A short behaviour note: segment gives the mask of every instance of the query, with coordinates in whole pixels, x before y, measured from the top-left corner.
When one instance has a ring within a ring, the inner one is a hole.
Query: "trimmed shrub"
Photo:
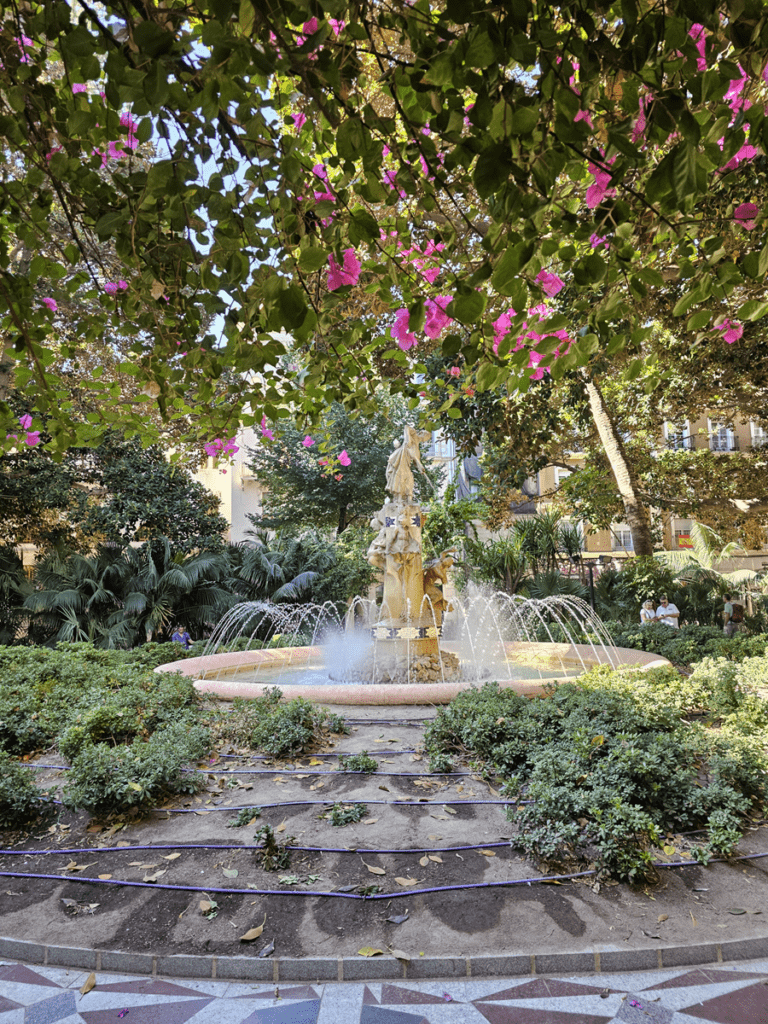
[[[13,828],[20,827],[39,815],[49,803],[48,794],[37,788],[34,779],[34,772],[20,763],[4,752],[0,750],[0,828]]]
[[[237,743],[247,743],[254,749],[259,749],[276,758],[283,758],[297,755],[315,747],[320,741],[324,732],[349,732],[342,718],[317,707],[306,699],[299,697],[283,702],[281,689],[275,687],[267,690],[263,696],[250,700],[235,699],[232,713],[222,718],[219,727],[223,736]]]

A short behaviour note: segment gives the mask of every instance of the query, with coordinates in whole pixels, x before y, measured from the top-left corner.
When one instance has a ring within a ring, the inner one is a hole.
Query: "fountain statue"
[[[415,480],[413,466],[426,476],[420,457],[419,445],[430,440],[431,434],[405,425],[403,443],[397,442],[386,468],[386,489],[392,495],[372,519],[370,526],[378,531],[368,550],[368,561],[383,572],[383,596],[379,618],[370,629],[376,644],[375,653],[353,669],[363,678],[370,678],[375,682],[433,682],[456,678],[459,672],[459,660],[456,655],[440,650],[438,641],[442,630],[443,613],[447,608],[442,591],[448,569],[453,563],[453,549],[444,552],[424,569],[422,551],[422,528],[427,514],[414,500]]]

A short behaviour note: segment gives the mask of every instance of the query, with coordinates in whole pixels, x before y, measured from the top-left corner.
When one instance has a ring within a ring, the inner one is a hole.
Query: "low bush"
[[[209,731],[199,726],[190,728],[186,723],[175,723],[158,730],[145,741],[139,740],[127,745],[110,746],[102,743],[86,743],[74,759],[63,792],[63,802],[68,808],[85,810],[97,816],[139,808],[148,808],[169,795],[194,793],[204,785],[204,776],[183,770],[185,765],[204,756],[210,748]]]
[[[235,699],[231,713],[221,718],[218,729],[223,737],[237,743],[249,745],[277,758],[295,756],[316,747],[327,732],[349,732],[342,718],[318,708],[306,699],[299,697],[283,702],[281,689],[275,687],[267,690],[263,696],[249,700]]]
[[[721,627],[702,625],[685,625],[678,629],[659,623],[631,626],[615,621],[606,621],[604,624],[616,646],[652,652],[666,658],[674,664],[687,666],[708,655],[722,656],[734,661],[762,654],[768,649],[768,634],[747,635],[738,633],[729,638],[724,636]]]
[[[48,794],[40,790],[35,783],[35,773],[21,764],[5,752],[0,751],[0,828],[19,828],[39,815],[49,804]]]
[[[375,759],[370,756],[365,749],[361,753],[350,755],[340,755],[338,771],[356,772],[368,774],[377,772],[378,768],[378,764]]]
[[[596,861],[603,871],[625,880],[641,878],[650,871],[651,851],[665,832],[711,827],[709,850],[729,832],[740,833],[739,819],[755,801],[766,800],[766,756],[756,738],[737,734],[740,699],[737,684],[713,678],[684,679],[670,668],[647,672],[616,672],[604,667],[580,677],[579,685],[565,684],[554,689],[546,700],[528,700],[493,684],[461,693],[447,708],[441,708],[424,736],[429,752],[471,751],[504,780],[504,794],[533,802],[512,806],[508,813],[519,829],[515,845],[542,860],[552,862]],[[729,731],[716,731],[684,721],[683,713],[701,708],[713,715],[728,712]]]

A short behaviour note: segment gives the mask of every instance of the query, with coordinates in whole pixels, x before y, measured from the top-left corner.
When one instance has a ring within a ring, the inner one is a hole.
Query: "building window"
[[[570,476],[572,471],[564,468],[556,467],[555,470],[555,484],[557,489],[559,489],[563,482]]]
[[[693,444],[690,432],[690,426],[687,419],[681,423],[664,422],[664,435],[667,447],[673,450],[693,449]]]
[[[751,444],[756,447],[762,447],[768,445],[768,432],[765,427],[758,425],[753,421],[751,421],[750,426]]]
[[[611,526],[611,550],[615,552],[623,550],[629,552],[633,551],[633,542],[630,527],[623,525]]]
[[[708,419],[709,442],[710,450],[715,451],[725,452],[737,450],[738,446],[737,440],[732,429],[720,423]]]
[[[692,548],[690,533],[692,525],[692,520],[673,520],[673,548],[683,550]]]

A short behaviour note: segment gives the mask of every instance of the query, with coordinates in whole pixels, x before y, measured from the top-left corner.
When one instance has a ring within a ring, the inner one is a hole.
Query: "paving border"
[[[51,945],[0,937],[0,957],[23,961],[29,964],[143,975],[155,975],[202,980],[245,980],[257,982],[294,982],[378,981],[384,979],[430,979],[535,976],[541,974],[579,974],[621,972],[690,967],[719,963],[768,958],[768,936],[705,944],[619,950],[606,948],[592,951],[551,952],[463,957],[418,957],[404,963],[388,955],[380,958],[345,957],[271,958],[260,959],[256,956],[174,955],[154,955]]]

